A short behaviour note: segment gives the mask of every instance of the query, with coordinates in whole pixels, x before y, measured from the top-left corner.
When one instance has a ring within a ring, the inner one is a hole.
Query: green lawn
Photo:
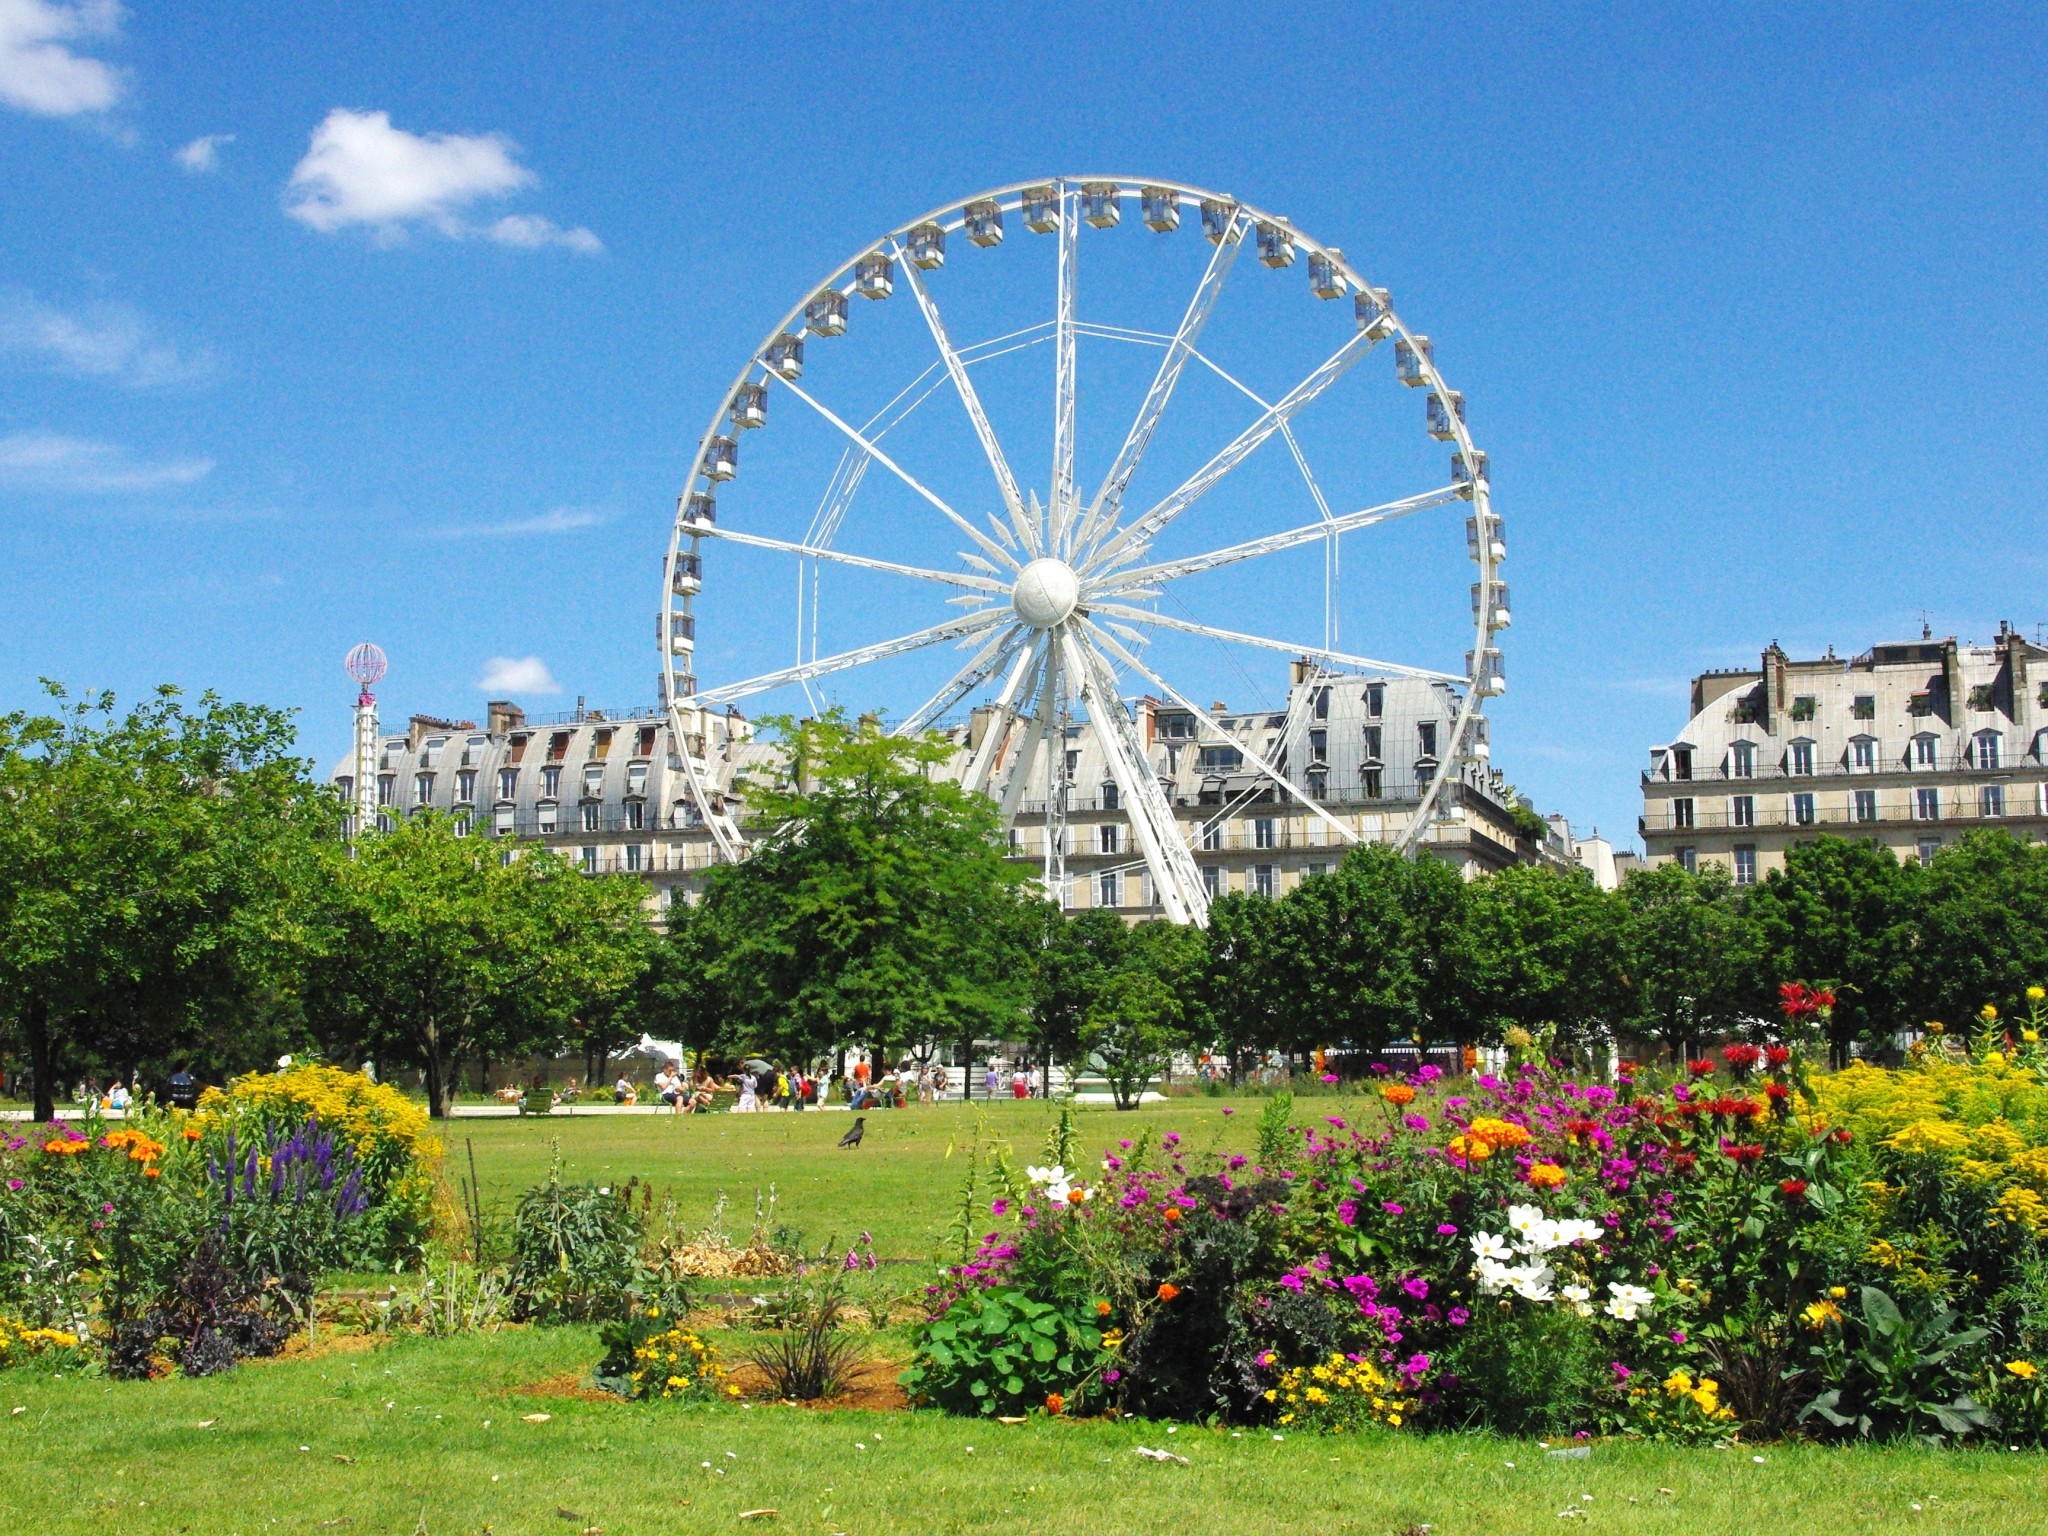
[[[965,1173],[964,1153],[982,1123],[1010,1144],[1017,1164],[1038,1161],[1059,1108],[1041,1101],[975,1102],[870,1113],[863,1146],[842,1152],[835,1146],[852,1122],[843,1112],[630,1116],[557,1114],[544,1119],[454,1119],[441,1126],[451,1176],[466,1177],[471,1148],[487,1203],[505,1207],[520,1190],[544,1179],[552,1151],[558,1148],[569,1177],[618,1182],[636,1174],[676,1193],[686,1215],[709,1214],[721,1192],[728,1198],[727,1226],[740,1238],[750,1229],[756,1198],[774,1187],[779,1222],[798,1230],[809,1246],[870,1231],[884,1257],[926,1259],[950,1217]],[[1076,1109],[1083,1166],[1094,1167],[1103,1150],[1144,1130],[1180,1132],[1189,1148],[1206,1148],[1219,1138],[1232,1149],[1249,1149],[1264,1100],[1191,1098],[1156,1103],[1124,1114],[1107,1107]]]
[[[25,1536],[76,1530],[233,1536],[272,1532],[489,1533],[498,1536],[773,1529],[863,1536],[1058,1532],[1190,1536],[1244,1532],[1390,1533],[1425,1524],[1434,1536],[1504,1536],[1571,1529],[1694,1536],[1785,1530],[1821,1536],[1903,1531],[1979,1536],[2041,1531],[2043,1460],[2035,1455],[1770,1447],[1758,1453],[1599,1444],[1585,1461],[1554,1461],[1536,1444],[1385,1433],[1337,1440],[1119,1423],[1032,1422],[1015,1428],[919,1414],[651,1406],[524,1392],[535,1384],[563,1385],[587,1370],[598,1349],[592,1331],[578,1328],[456,1340],[395,1342],[373,1352],[247,1366],[221,1379],[130,1384],[12,1374],[0,1381],[0,1530]],[[1170,1447],[1190,1464],[1158,1464],[1135,1455],[1136,1445]],[[741,1524],[740,1512],[766,1507],[781,1513]]]

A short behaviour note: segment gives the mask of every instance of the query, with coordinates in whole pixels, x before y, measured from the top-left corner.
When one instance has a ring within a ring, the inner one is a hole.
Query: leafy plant
[[[108,1373],[118,1378],[141,1379],[160,1374],[172,1359],[185,1376],[205,1376],[229,1369],[246,1358],[277,1354],[297,1323],[281,1290],[236,1267],[218,1236],[205,1239],[179,1269],[169,1293],[149,1311],[116,1324],[107,1353]]]
[[[1890,1295],[1874,1286],[1863,1286],[1858,1309],[1830,1322],[1812,1351],[1823,1379],[1835,1383],[1808,1404],[1800,1415],[1868,1439],[1913,1434],[1936,1443],[1951,1436],[1959,1439],[1995,1425],[1996,1419],[1966,1390],[1975,1364],[1973,1352],[1989,1335],[1983,1327],[1959,1328],[1957,1314],[1945,1307],[1923,1318],[1904,1312]]]
[[[847,1269],[836,1266],[817,1278],[801,1275],[788,1279],[773,1307],[776,1323],[766,1338],[749,1349],[746,1357],[766,1375],[776,1397],[810,1402],[842,1392],[865,1355],[859,1339],[846,1330],[848,1302]]]
[[[1258,1163],[1267,1168],[1282,1168],[1299,1139],[1290,1122],[1294,1108],[1294,1098],[1291,1092],[1282,1089],[1269,1099],[1262,1110],[1258,1126]]]
[[[624,1315],[638,1274],[642,1230],[631,1200],[632,1185],[619,1187],[563,1183],[558,1153],[545,1183],[522,1194],[515,1216],[509,1288],[515,1320],[556,1323]]]
[[[1014,1414],[1044,1405],[1050,1397],[1080,1398],[1102,1367],[1103,1334],[1094,1325],[1013,1287],[995,1287],[962,1298],[922,1332],[917,1359],[901,1379],[915,1401],[934,1403],[950,1412],[981,1415]]]

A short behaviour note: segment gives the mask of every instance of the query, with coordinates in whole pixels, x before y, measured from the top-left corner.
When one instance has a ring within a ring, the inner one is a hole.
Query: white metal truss
[[[717,741],[721,706],[948,645],[968,655],[895,729],[920,732],[977,695],[991,705],[957,764],[962,784],[979,792],[1001,783],[1000,815],[1007,826],[1031,817],[1030,799],[1042,792],[1043,872],[1049,894],[1065,899],[1070,709],[1085,711],[1160,910],[1175,921],[1205,922],[1209,898],[1187,836],[1116,685],[1122,669],[1196,719],[1205,737],[1232,743],[1259,779],[1273,783],[1348,841],[1358,835],[1309,795],[1287,761],[1247,747],[1142,652],[1160,629],[1367,674],[1421,679],[1460,688],[1447,770],[1430,776],[1402,846],[1433,836],[1445,784],[1472,760],[1473,716],[1501,685],[1497,631],[1506,624],[1498,567],[1504,551],[1485,466],[1425,338],[1415,337],[1342,254],[1235,198],[1176,183],[1072,177],[1011,185],[945,206],[863,247],[781,319],[721,400],[693,461],[664,566],[663,678],[683,780],[721,858],[742,858],[749,843],[721,774],[730,774],[735,744]],[[1467,544],[1475,564],[1473,645],[1465,672],[1397,663],[1337,650],[1334,591],[1340,538],[1458,501],[1468,503]],[[1431,433],[1455,452],[1451,484],[1340,515],[1333,512],[1294,423],[1382,340],[1395,341],[1401,381],[1429,389]],[[1318,298],[1355,297],[1353,332],[1295,386],[1269,403],[1200,347],[1239,256],[1255,237],[1261,258],[1276,268],[1305,255]],[[1143,330],[1080,313],[1078,267],[1084,224],[1112,227],[1135,196],[1154,230],[1168,231],[1197,208],[1214,247],[1173,331]],[[791,559],[799,573],[796,665],[702,688],[695,677],[696,594],[704,587],[703,551],[721,545]],[[741,430],[766,425],[765,395],[798,399],[849,445],[800,539],[734,525],[729,502],[714,520],[711,495],[735,475]],[[802,380],[806,351],[849,329],[846,294],[887,298],[896,279],[909,290],[937,357],[857,427]],[[1173,583],[1319,542],[1325,544],[1326,624],[1319,648],[1148,607]],[[1053,318],[962,345],[938,305],[949,236],[960,259],[1005,239],[1005,218],[1055,236]],[[1317,520],[1186,556],[1146,559],[1160,536],[1277,434],[1300,473]],[[1168,493],[1131,517],[1125,500],[1190,363],[1199,362],[1257,405],[1259,416]],[[819,656],[818,580],[829,565],[901,579],[909,592],[941,585],[971,611],[889,639]],[[1092,497],[1078,490],[1080,338],[1162,348],[1150,386]],[[978,365],[1047,342],[1052,343],[1053,425],[1050,475],[1041,487],[1023,485],[985,406]],[[880,444],[949,383],[965,410],[996,491],[986,507],[942,497]],[[878,463],[967,538],[953,565],[862,554],[847,517],[867,468]],[[1292,742],[1312,685],[1291,701],[1282,742]]]

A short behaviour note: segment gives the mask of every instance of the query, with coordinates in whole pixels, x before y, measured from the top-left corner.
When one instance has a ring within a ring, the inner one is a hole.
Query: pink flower
[[[1687,1336],[1683,1330],[1673,1329],[1670,1334],[1671,1341],[1676,1345],[1682,1345],[1686,1342]]]
[[[1382,1201],[1382,1208],[1387,1214],[1399,1216],[1405,1213],[1404,1207],[1393,1201]]]
[[[1340,1080],[1337,1074],[1330,1073],[1325,1073],[1320,1076],[1320,1081],[1326,1085],[1336,1085]]]
[[[1009,1203],[1008,1199],[1000,1197],[992,1201],[991,1210],[992,1216],[1001,1217],[1006,1213]]]
[[[11,1190],[18,1190],[23,1187],[23,1180],[15,1178],[7,1180],[7,1187]]]
[[[1222,1109],[1222,1114],[1226,1116],[1234,1115],[1235,1109],[1231,1107],[1226,1107]]]
[[[1303,1291],[1303,1281],[1299,1274],[1291,1272],[1282,1276],[1279,1282],[1281,1286],[1297,1293]]]
[[[1337,1208],[1337,1216],[1340,1224],[1348,1228],[1356,1225],[1359,1208],[1357,1202],[1348,1199],[1341,1202]]]
[[[1436,1233],[1440,1236],[1456,1236],[1459,1230],[1455,1224],[1443,1223],[1437,1226]]]
[[[1612,1361],[1611,1368],[1618,1382],[1629,1380],[1633,1373],[1630,1368],[1618,1361]]]

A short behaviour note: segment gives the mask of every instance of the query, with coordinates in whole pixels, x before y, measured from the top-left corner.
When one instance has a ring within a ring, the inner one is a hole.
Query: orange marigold
[[[1157,1296],[1160,1301],[1172,1302],[1180,1293],[1180,1287],[1170,1282],[1165,1282],[1158,1287]]]
[[[1099,1300],[1096,1304],[1096,1311],[1099,1316],[1109,1316],[1112,1311],[1111,1304],[1105,1300]]]
[[[1546,1162],[1533,1164],[1527,1173],[1527,1180],[1531,1186],[1542,1189],[1557,1188],[1565,1183],[1567,1176],[1565,1170],[1557,1164]]]
[[[1045,1400],[1045,1407],[1048,1414],[1055,1416],[1062,1414],[1065,1405],[1063,1395],[1057,1392],[1049,1394]]]
[[[1381,1090],[1382,1097],[1390,1103],[1400,1107],[1410,1103],[1416,1098],[1416,1091],[1412,1086],[1397,1083],[1385,1085]]]

